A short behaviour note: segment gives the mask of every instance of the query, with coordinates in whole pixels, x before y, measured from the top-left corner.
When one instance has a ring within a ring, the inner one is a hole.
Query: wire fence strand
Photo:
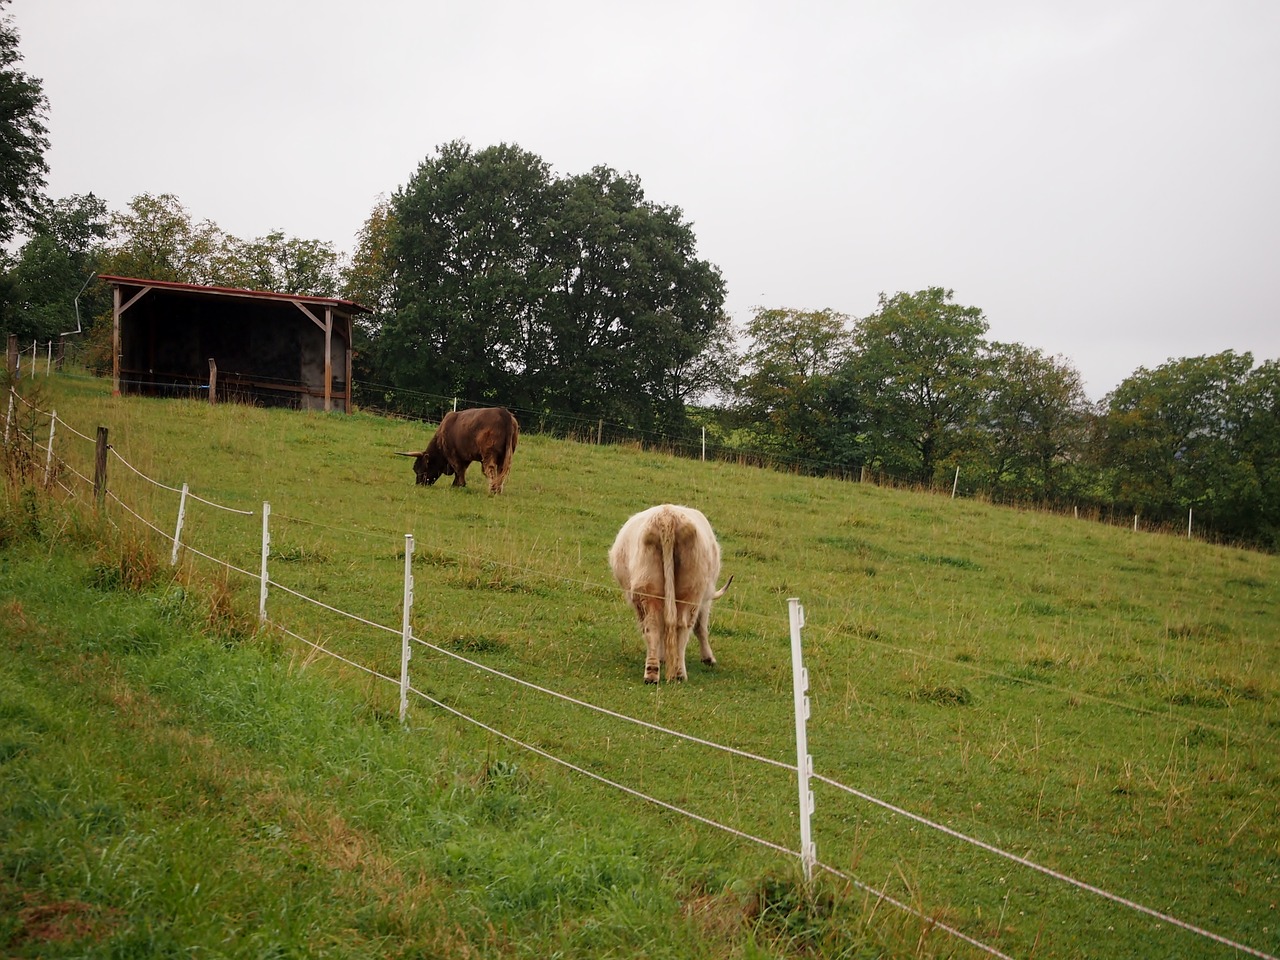
[[[1272,955],[1002,849],[816,772],[813,779],[951,838],[1141,914],[1262,960],[1278,960]],[[412,693],[442,710],[539,756],[632,796],[788,856],[799,857],[799,853],[781,845],[734,828],[616,782],[486,724],[410,686]],[[772,767],[795,772],[796,766],[641,720],[547,688],[480,663],[432,643],[411,636],[413,642],[449,658],[534,691],[622,721]],[[1003,957],[1002,953],[940,922],[828,865],[819,863],[823,869],[991,955]],[[401,631],[352,614],[271,580],[267,585],[335,614],[397,636]],[[310,648],[388,682],[400,682],[370,668],[343,657],[271,620],[269,624]],[[172,543],[175,538],[130,507],[112,491],[106,491],[110,500],[139,522]],[[257,580],[259,575],[243,570],[186,544],[181,545],[196,555]],[[181,490],[149,478],[111,447],[116,458],[140,478],[179,495]],[[539,576],[552,576],[544,572],[481,557],[467,556],[468,561],[492,562]],[[602,584],[560,577],[567,582],[597,590]],[[241,515],[254,514],[198,498],[205,503]],[[928,656],[880,642],[880,646],[902,653]],[[1105,698],[1094,698],[1115,707],[1128,706]],[[60,461],[79,480],[92,482]],[[1137,708],[1158,718],[1166,715]],[[67,425],[78,437],[88,438]],[[36,446],[47,454],[47,446]]]

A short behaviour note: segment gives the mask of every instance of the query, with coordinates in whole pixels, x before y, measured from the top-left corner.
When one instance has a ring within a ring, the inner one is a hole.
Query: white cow
[[[613,574],[635,610],[646,644],[645,683],[658,683],[660,663],[665,662],[668,682],[686,680],[685,654],[691,631],[697,631],[703,663],[714,665],[716,661],[709,642],[709,616],[712,601],[724,595],[733,577],[719,590],[714,586],[720,572],[720,548],[707,518],[695,508],[664,503],[631,516],[621,528],[610,551],[609,560]]]

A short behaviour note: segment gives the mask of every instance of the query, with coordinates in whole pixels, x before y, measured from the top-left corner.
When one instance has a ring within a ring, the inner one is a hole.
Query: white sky
[[[20,34],[21,68],[42,80],[50,105],[50,196],[93,192],[117,210],[139,193],[175,193],[191,215],[247,240],[277,229],[347,251],[380,195],[391,195],[441,143],[462,138],[476,148],[515,142],[569,176],[603,164],[638,176],[652,202],[680,207],[695,229],[699,255],[723,270],[731,316],[743,323],[757,306],[836,310],[859,318],[875,311],[878,294],[943,286],[986,314],[990,336],[1064,356],[1079,369],[1094,400],[1141,366],[1231,349],[1280,360],[1280,3],[1275,0],[829,0],[643,0],[499,0],[441,3],[428,0],[15,0],[5,9]]]

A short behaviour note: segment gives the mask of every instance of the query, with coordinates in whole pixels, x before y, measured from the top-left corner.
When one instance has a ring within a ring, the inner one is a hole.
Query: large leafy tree
[[[45,121],[48,104],[41,81],[18,69],[22,59],[18,44],[19,36],[5,10],[10,0],[0,0],[0,244],[11,240],[19,230],[29,224],[38,212],[48,170],[44,155],[49,146]]]
[[[1238,392],[1235,408],[1239,418],[1239,442],[1240,458],[1248,462],[1250,483],[1240,485],[1239,517],[1233,519],[1238,532],[1273,549],[1280,547],[1280,360],[1268,360],[1254,369]]]
[[[127,209],[113,214],[110,233],[103,256],[101,273],[156,280],[198,284],[220,284],[226,268],[228,238],[218,226],[209,220],[194,223],[189,213],[176,196],[169,194],[140,194],[131,200]]]
[[[263,237],[247,242],[226,236],[222,250],[215,258],[215,270],[220,284],[255,290],[274,291],[313,296],[336,297],[341,283],[340,259],[332,244],[327,242],[289,237],[280,230],[274,230]]]
[[[1092,412],[1079,372],[1063,358],[1046,356],[1043,352],[1018,343],[990,345],[986,397],[975,438],[979,441],[973,453],[986,452],[981,464],[987,471],[987,480],[994,495],[1023,499],[1056,500],[1068,492],[1068,477],[1085,446]]]
[[[97,247],[108,231],[108,215],[104,201],[90,194],[41,204],[29,238],[20,248],[9,273],[10,290],[6,307],[6,324],[9,330],[24,339],[46,340],[78,329],[80,320],[88,321],[102,304],[91,304],[92,290],[86,291],[86,286],[96,267]]]
[[[394,308],[376,330],[377,370],[391,385],[431,393],[615,419],[633,426],[671,428],[681,422],[689,399],[722,383],[729,346],[722,280],[716,268],[696,258],[692,230],[678,210],[647,203],[638,180],[601,166],[582,176],[557,179],[540,157],[506,143],[478,151],[456,140],[423,162],[410,182],[392,197],[386,220],[386,261],[374,276],[393,277]]]
[[[390,240],[394,222],[389,201],[384,197],[380,197],[357,235],[355,250],[342,272],[341,295],[345,298],[360,304],[373,312],[369,315],[363,315],[360,324],[366,333],[375,333],[390,317],[394,309],[395,279],[391,257]]]
[[[762,445],[790,455],[830,457],[834,419],[839,405],[833,405],[831,396],[835,375],[850,349],[849,317],[831,310],[812,311],[758,307],[744,329],[747,342],[743,355],[743,371],[735,386],[738,410]]]
[[[438,154],[423,161],[411,181],[391,197],[389,245],[395,279],[395,313],[382,324],[377,347],[378,364],[393,385],[431,392],[521,405],[532,398],[520,388],[519,375],[527,364],[528,336],[546,292],[540,279],[551,200],[549,166],[531,153],[503,144],[477,152],[457,140],[440,148]]]
[[[393,317],[395,300],[395,277],[391,258],[390,239],[394,223],[389,200],[380,197],[359,232],[354,252],[342,272],[341,296],[368,308],[372,313],[356,315],[353,332],[354,340],[353,375],[359,390],[366,392],[374,388],[380,372],[376,358],[375,341],[385,323]]]
[[[195,222],[180,200],[172,194],[141,194],[131,200],[126,210],[112,215],[110,233],[101,257],[101,272],[147,279],[331,297],[337,295],[342,279],[340,259],[331,243],[290,237],[279,230],[247,242],[227,233],[211,220]]]
[[[634,427],[677,432],[686,424],[685,405],[701,393],[724,387],[731,362],[731,330],[722,309],[725,288],[717,268],[697,258],[694,234],[679,209],[648,203],[638,178],[602,166],[554,185],[561,199],[550,224],[546,279],[550,281],[545,309],[533,329],[528,369],[543,383],[542,402],[585,414],[606,416]]]
[[[881,294],[877,312],[857,322],[854,332],[854,348],[839,374],[843,391],[864,407],[866,443],[875,463],[891,472],[931,483],[942,461],[962,450],[971,439],[983,398],[982,385],[986,367],[984,335],[988,327],[980,308],[958,305],[951,290],[933,287],[913,293]]]
[[[1110,476],[1113,496],[1125,506],[1157,519],[1170,519],[1194,508],[1206,522],[1220,524],[1235,511],[1255,482],[1252,467],[1242,449],[1240,430],[1242,418],[1241,398],[1253,364],[1251,354],[1227,351],[1214,355],[1172,360],[1152,370],[1140,368],[1108,396],[1102,424],[1102,452]]]

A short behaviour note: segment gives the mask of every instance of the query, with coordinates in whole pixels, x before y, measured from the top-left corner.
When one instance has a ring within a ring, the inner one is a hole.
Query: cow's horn
[[[397,451],[395,455],[397,455],[416,458],[422,456],[422,451],[416,452]]]

